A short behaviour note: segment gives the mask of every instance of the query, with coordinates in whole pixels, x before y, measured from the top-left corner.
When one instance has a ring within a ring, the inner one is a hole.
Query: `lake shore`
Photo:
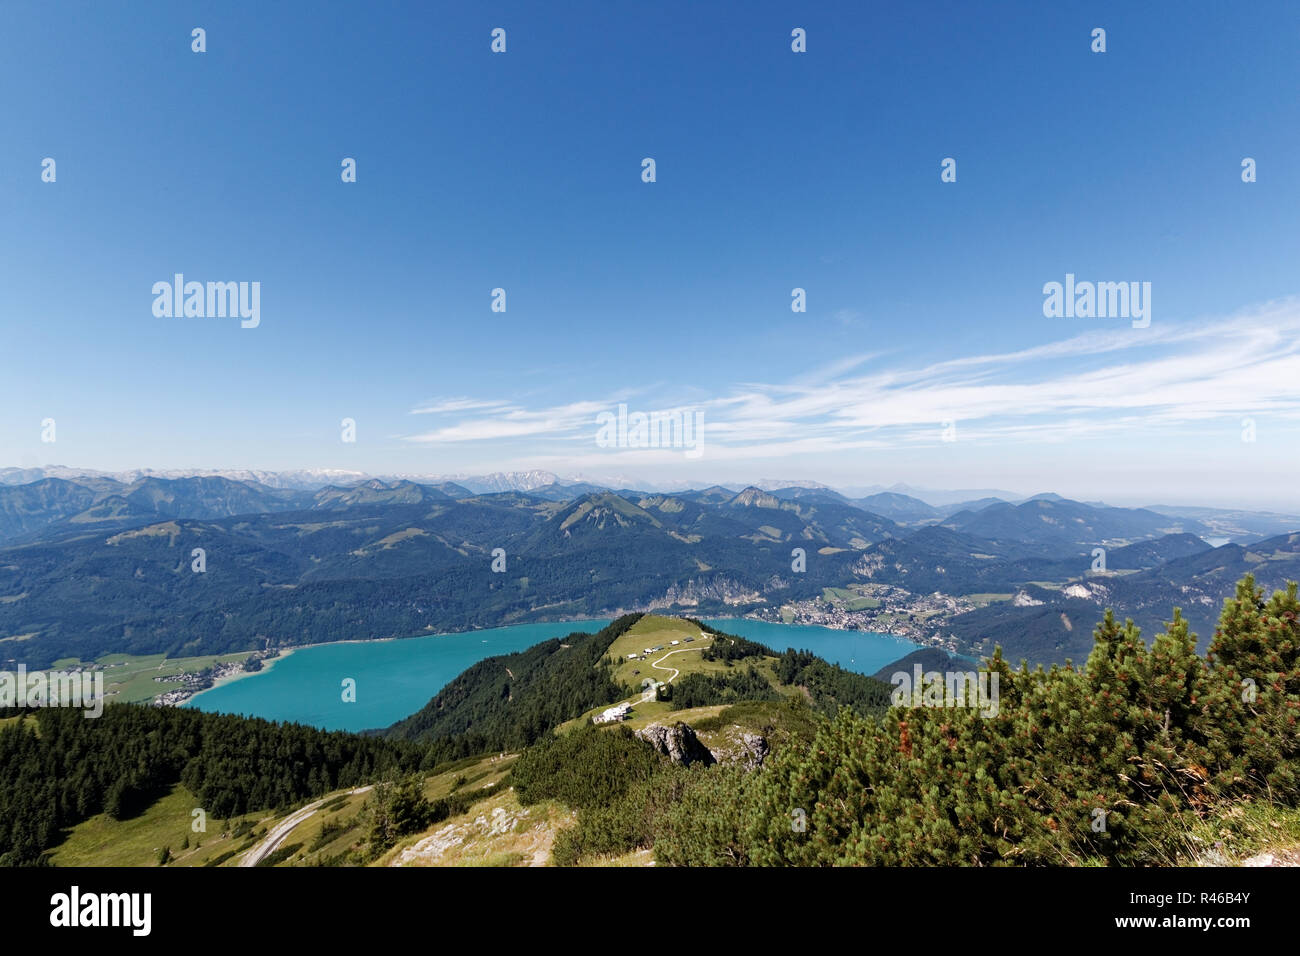
[[[270,672],[276,663],[287,658],[296,651],[320,647],[361,644],[372,645],[411,640],[421,638],[453,636],[474,633],[480,628],[467,631],[455,632],[423,633],[399,637],[364,639],[344,639],[334,641],[293,645],[278,648],[279,654],[274,658],[265,660],[263,668],[257,671],[242,671],[216,679],[211,686],[201,690],[179,702],[181,706],[188,704],[209,692],[247,678]],[[563,622],[573,624],[579,630],[586,624],[599,625],[596,630],[606,625],[598,619],[593,621]],[[502,625],[502,627],[521,626],[526,625]],[[526,622],[530,623],[550,623],[548,622]]]
[[[191,695],[181,702],[182,705],[195,700],[210,691],[246,678],[269,672],[274,668],[275,664],[289,657],[295,650],[312,645],[297,645],[280,649],[276,657],[263,660],[263,666],[260,670],[254,671],[243,670],[215,679],[210,687],[205,688]]]

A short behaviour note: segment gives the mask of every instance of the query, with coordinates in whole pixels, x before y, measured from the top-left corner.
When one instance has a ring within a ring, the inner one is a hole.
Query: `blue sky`
[[[1129,503],[1188,501],[1294,508],[1300,390],[1300,25],[1293,3],[1225,4],[937,4],[633,3],[542,4],[6,4],[0,40],[0,264],[0,465],[56,464],[101,468],[346,468],[381,474],[444,474],[527,468],[698,485],[767,478],[1043,491]],[[244,330],[237,319],[155,317],[151,287],[178,272],[189,280],[260,282],[260,326]],[[1151,282],[1150,327],[1119,318],[1045,318],[1042,286],[1072,273],[1081,280]],[[701,450],[599,447],[596,416],[621,404],[646,412],[684,407],[703,415]],[[342,157],[357,159],[357,183],[340,182]],[[492,28],[506,29],[507,53],[490,52]],[[790,51],[792,28],[807,30],[807,53]],[[939,181],[944,157],[957,159],[957,182]],[[207,53],[191,52],[192,28],[207,30]],[[1241,182],[1242,158],[1256,159],[1258,182]],[[1106,53],[1090,51],[1093,27],[1106,28]],[[792,288],[806,289],[807,312],[790,311]],[[641,182],[642,158],[655,158],[657,182]],[[506,312],[490,311],[492,288],[506,289]],[[42,158],[56,159],[57,181],[41,182]],[[356,442],[341,441],[341,419],[356,420]],[[43,419],[56,420],[56,442],[41,442]]]

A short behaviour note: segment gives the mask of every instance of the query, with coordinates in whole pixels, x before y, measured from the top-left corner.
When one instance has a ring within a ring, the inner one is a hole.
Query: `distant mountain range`
[[[46,478],[56,478],[93,488],[135,485],[147,479],[221,478],[280,491],[315,491],[329,487],[348,487],[376,481],[386,485],[413,483],[436,488],[452,488],[451,497],[522,491],[559,502],[581,494],[608,491],[637,494],[652,493],[688,495],[701,493],[679,482],[663,485],[624,476],[596,481],[583,478],[564,478],[546,470],[442,475],[371,475],[355,471],[332,469],[273,471],[241,469],[196,470],[162,470],[142,469],[114,472],[58,466],[28,468],[0,467],[0,487],[32,484]],[[1027,497],[995,489],[942,490],[914,488],[904,484],[834,488],[816,481],[763,479],[752,485],[785,500],[834,501],[849,504],[910,527],[939,522],[964,511],[974,513],[994,504],[1016,505],[1039,500],[1065,501],[1061,496],[1047,493]],[[1152,505],[1146,509],[1169,518],[1195,520],[1208,536],[1236,540],[1265,537],[1294,529],[1299,514],[1189,506]],[[713,489],[731,496],[741,491],[743,486],[715,485]],[[1083,502],[1093,508],[1107,508],[1103,502]]]
[[[244,482],[252,482],[272,488],[314,488],[332,484],[349,484],[366,480],[371,477],[362,472],[334,469],[317,469],[282,471],[239,469],[188,470],[180,469],[165,470],[138,469],[114,472],[54,465],[28,468],[6,467],[0,469],[0,486],[26,484],[46,478],[57,478],[73,481],[102,478],[128,485],[146,478],[173,479],[203,477],[217,477]]]
[[[173,470],[136,469],[118,472],[109,472],[61,466],[30,468],[0,467],[0,486],[26,484],[46,478],[59,478],[73,481],[98,478],[108,479],[123,484],[132,484],[147,478],[170,479],[206,477],[253,483],[279,489],[313,490],[331,485],[344,486],[372,480],[393,481],[414,480],[423,483],[458,482],[474,493],[509,491],[526,491],[548,485],[566,483],[553,473],[537,470],[521,472],[497,473],[476,476],[464,475],[439,476],[425,475],[405,475],[375,476],[362,472],[334,469],[314,469],[283,471],[270,471],[245,469]]]
[[[347,639],[393,637],[536,620],[614,616],[628,611],[757,616],[889,631],[972,655],[1002,644],[1009,657],[1045,662],[1086,654],[1093,625],[1107,606],[1135,619],[1150,633],[1180,605],[1204,640],[1235,581],[1248,571],[1270,589],[1300,577],[1300,519],[1238,511],[1115,508],[1043,495],[1016,504],[994,499],[936,507],[893,491],[852,499],[824,487],[711,487],[672,494],[551,481],[525,490],[477,492],[467,482],[361,481],[306,490],[216,476],[176,478],[93,475],[0,485],[0,658],[38,665],[69,656],[91,659],[108,652],[194,654]],[[1217,549],[1205,540],[1231,524],[1241,531]],[[195,549],[203,549],[205,569],[193,571]],[[506,562],[503,573],[491,570],[496,554]]]

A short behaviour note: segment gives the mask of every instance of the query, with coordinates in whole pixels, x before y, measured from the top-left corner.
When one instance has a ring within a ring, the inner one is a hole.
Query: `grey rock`
[[[751,733],[742,733],[741,741],[745,749],[745,755],[740,759],[747,769],[752,769],[762,765],[770,750],[767,740],[762,735]]]
[[[764,737],[758,734],[743,731],[737,736],[728,736],[725,745],[718,746],[713,753],[719,763],[739,764],[745,770],[755,769],[762,765],[770,749],[768,743]]]
[[[658,724],[654,724],[634,733],[637,737],[648,742],[660,753],[668,757],[674,762],[687,766],[697,763],[711,765],[716,762],[714,755],[698,738],[695,733],[688,725],[679,721],[670,727]]]

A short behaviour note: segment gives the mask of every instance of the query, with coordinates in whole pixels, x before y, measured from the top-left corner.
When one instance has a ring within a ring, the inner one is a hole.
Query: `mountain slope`
[[[423,709],[384,730],[384,736],[425,743],[455,737],[455,754],[461,756],[526,746],[564,722],[593,707],[620,698],[624,690],[612,681],[612,666],[601,662],[611,644],[642,617],[638,614],[623,616],[595,634],[576,632],[564,638],[548,640],[518,653],[487,658],[462,672],[435,695]]]
[[[27,533],[43,529],[54,523],[84,512],[90,507],[99,495],[90,488],[58,478],[47,478],[29,484],[0,487],[0,541],[19,537]]]
[[[857,499],[853,502],[866,510],[883,516],[900,523],[914,523],[939,518],[945,513],[919,499],[893,492],[883,492]]]
[[[995,541],[1011,541],[1050,547],[1091,547],[1129,544],[1135,541],[1180,532],[1196,534],[1206,533],[1207,529],[1197,521],[1185,518],[1174,518],[1141,509],[1096,507],[1069,500],[1042,497],[1015,505],[1003,503],[992,504],[978,511],[965,510],[949,516],[942,523],[943,527]]]

